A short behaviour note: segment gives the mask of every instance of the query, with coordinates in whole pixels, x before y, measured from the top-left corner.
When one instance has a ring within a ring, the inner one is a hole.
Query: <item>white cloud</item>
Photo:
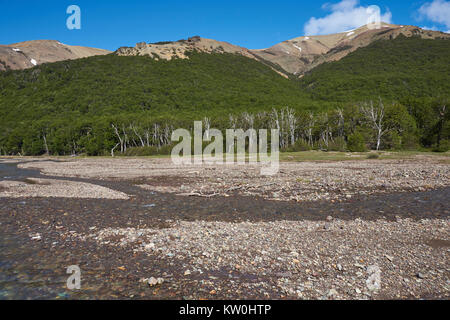
[[[325,3],[322,8],[332,12],[323,18],[317,18],[313,17],[305,24],[304,29],[305,35],[318,35],[336,33],[342,32],[360,27],[367,24],[371,14],[366,10],[370,7],[365,7],[360,5],[358,0],[342,0],[341,2],[333,4]],[[381,21],[388,23],[392,22],[392,13],[388,10],[383,14],[381,16]]]
[[[435,23],[445,25],[446,28],[450,28],[450,1],[440,0],[433,0],[432,2],[428,2],[420,7],[419,12],[421,18],[425,18]]]

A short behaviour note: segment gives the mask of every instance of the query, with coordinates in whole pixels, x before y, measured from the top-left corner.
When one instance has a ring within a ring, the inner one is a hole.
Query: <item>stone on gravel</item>
[[[164,283],[164,279],[163,278],[159,278],[151,277],[148,281],[149,286],[153,287],[154,286],[160,285]]]
[[[366,281],[367,288],[371,291],[376,291],[381,289],[381,271],[378,265],[372,265],[367,268],[367,272],[369,275],[368,279]]]

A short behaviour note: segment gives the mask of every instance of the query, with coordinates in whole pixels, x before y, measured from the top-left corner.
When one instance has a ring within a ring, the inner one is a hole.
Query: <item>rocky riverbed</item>
[[[23,168],[37,168],[47,175],[68,177],[73,176],[85,178],[105,179],[122,179],[133,180],[144,189],[159,192],[167,192],[185,196],[198,196],[202,197],[229,196],[236,193],[247,196],[257,196],[276,201],[294,201],[341,200],[364,194],[417,191],[424,191],[444,187],[450,185],[450,165],[431,157],[419,160],[378,160],[322,162],[281,162],[278,175],[270,176],[262,176],[258,165],[219,165],[183,166],[175,165],[168,159],[154,159],[150,160],[134,159],[87,159],[74,161],[27,163],[19,166]]]
[[[260,177],[258,167],[214,168],[210,166],[186,168],[175,167],[166,159],[79,159],[56,161],[41,159],[30,161],[8,159],[8,163],[0,164],[1,181],[0,198],[0,299],[26,298],[71,299],[223,299],[449,299],[450,283],[449,165],[439,160],[370,160],[335,162],[282,163],[280,174],[274,177]],[[66,286],[66,268],[77,264],[82,272],[82,290],[69,291]]]

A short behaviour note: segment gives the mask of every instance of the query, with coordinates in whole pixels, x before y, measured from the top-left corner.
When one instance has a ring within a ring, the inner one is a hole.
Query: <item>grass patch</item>
[[[303,151],[299,152],[280,152],[280,162],[323,161],[340,161],[365,160],[374,153],[366,152],[335,152],[313,151]],[[427,151],[379,151],[376,154],[380,160],[393,160],[398,159],[411,160],[426,157],[433,158],[438,162],[450,164],[450,151],[443,153],[439,153]],[[118,156],[113,158],[109,156],[93,156],[81,155],[76,157],[64,156],[54,156],[28,157],[31,158],[40,158],[60,160],[91,159],[113,159],[119,161],[122,159],[170,159],[171,155],[134,156]],[[11,159],[16,157],[1,157],[7,159]],[[248,154],[246,154],[246,160],[248,160]],[[20,157],[26,159],[27,157]]]
[[[380,157],[380,155],[376,153],[372,153],[368,155],[367,158],[368,159],[379,159]]]
[[[312,151],[305,151],[307,152],[280,153],[280,161],[285,162],[295,162],[318,161],[340,161],[363,160],[371,159],[390,160],[413,160],[422,157],[426,157],[435,158],[437,162],[450,163],[450,152],[442,153],[411,151],[403,151],[381,152],[376,153],[362,152],[357,152],[353,153],[347,152],[334,152]]]
[[[356,153],[334,152],[312,151],[306,151],[304,152],[294,152],[280,153],[280,161],[287,162],[293,162],[314,161],[343,161],[365,159],[365,153]]]

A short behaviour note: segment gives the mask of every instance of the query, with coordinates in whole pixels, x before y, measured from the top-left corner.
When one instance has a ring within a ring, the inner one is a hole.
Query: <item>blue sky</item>
[[[145,1],[129,0],[125,1],[103,0],[77,0],[67,1],[57,0],[22,1],[0,0],[0,44],[9,44],[28,40],[53,39],[67,44],[88,46],[114,50],[121,46],[132,46],[141,41],[152,42],[183,39],[194,35],[226,41],[252,49],[269,47],[279,42],[309,33],[327,33],[345,31],[361,20],[357,15],[370,5],[376,5],[380,7],[382,15],[393,23],[403,25],[416,25],[443,31],[450,30],[450,0],[399,0],[395,1],[377,0],[307,1],[280,0],[276,1],[258,0],[193,0],[187,1],[175,0],[157,1],[149,0]],[[73,4],[81,7],[81,30],[67,30],[66,21],[69,16],[66,12],[67,7]]]

